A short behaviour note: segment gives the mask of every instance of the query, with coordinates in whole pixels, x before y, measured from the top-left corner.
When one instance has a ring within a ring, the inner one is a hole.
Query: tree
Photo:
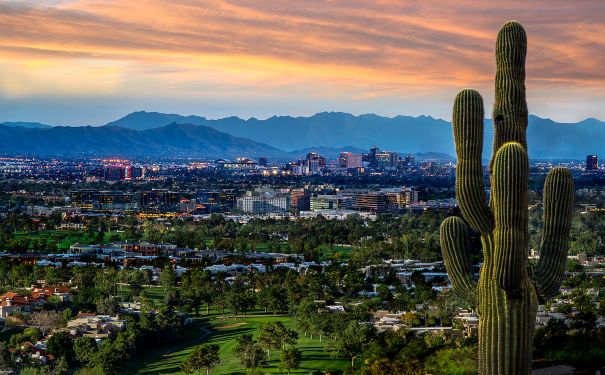
[[[73,313],[71,309],[69,308],[67,308],[63,310],[63,311],[61,319],[61,323],[65,326],[69,321],[73,319]]]
[[[320,312],[316,312],[310,316],[310,326],[311,332],[317,334],[321,343],[322,337],[325,335],[333,328],[331,324],[332,324],[331,319],[333,316],[329,313],[325,311]]]
[[[74,353],[76,360],[82,364],[82,365],[86,366],[92,363],[98,349],[96,341],[91,337],[82,336],[74,340],[74,346],[73,344]]]
[[[285,327],[282,321],[273,321],[266,324],[261,328],[259,336],[259,342],[264,349],[267,350],[267,356],[270,356],[270,350],[275,349],[283,348],[287,345],[294,345],[298,338],[298,333]]]
[[[38,341],[42,336],[42,334],[38,328],[32,327],[28,327],[21,333],[16,333],[11,336],[9,341],[10,347],[15,348],[19,346],[23,342],[28,341],[34,343]]]
[[[78,375],[106,375],[102,368],[98,366],[91,368],[82,368],[78,370],[78,371],[73,374]]]
[[[267,360],[266,355],[260,344],[252,338],[252,334],[244,334],[236,338],[236,348],[234,349],[234,353],[239,359],[241,364],[244,368],[253,370],[265,364]]]
[[[43,368],[29,367],[25,367],[18,373],[21,375],[46,375],[49,373]]]
[[[350,321],[344,330],[336,330],[332,339],[331,348],[336,355],[340,355],[351,359],[351,367],[354,367],[354,360],[357,355],[360,354],[371,339],[373,333],[371,327],[364,324],[360,324],[356,321]]]
[[[32,313],[30,321],[30,325],[39,329],[42,333],[44,335],[48,334],[52,329],[57,328],[61,325],[62,317],[60,313],[53,311],[40,311]]]
[[[47,349],[48,353],[53,355],[54,357],[58,358],[63,356],[67,358],[71,358],[73,353],[73,344],[67,333],[63,331],[54,334],[48,339],[47,344]]]
[[[0,342],[0,370],[7,370],[11,369],[14,365],[14,361],[11,353],[6,346],[5,342],[1,341]]]
[[[297,369],[300,365],[302,354],[300,350],[297,347],[292,346],[282,349],[280,357],[281,363],[281,367],[287,369],[289,375],[291,369]]]
[[[305,336],[307,335],[307,332],[312,330],[312,326],[313,316],[317,314],[317,308],[312,300],[307,298],[301,301],[296,308],[296,312],[295,314],[297,325],[299,330],[303,331]]]
[[[364,275],[356,269],[347,269],[343,279],[344,287],[344,292],[346,296],[352,298],[357,296],[359,292],[363,291],[364,285]]]
[[[245,308],[246,304],[246,297],[245,292],[242,286],[234,283],[227,291],[224,296],[224,301],[226,305],[232,313],[234,318],[237,318],[237,314]]]
[[[221,362],[219,355],[219,346],[215,344],[208,344],[206,345],[197,346],[186,360],[180,366],[183,371],[187,373],[191,373],[197,370],[198,375],[199,375],[201,370],[205,370],[206,375],[208,375],[213,368]]]
[[[439,350],[434,354],[428,357],[425,362],[425,372],[437,375],[470,375],[477,374],[477,347],[462,347],[460,348],[448,348]]]
[[[265,312],[272,311],[275,316],[278,311],[283,311],[287,310],[287,300],[283,286],[271,285],[264,288],[259,292],[258,297],[259,304],[265,309]]]
[[[97,311],[99,314],[110,315],[118,315],[121,310],[121,305],[117,298],[113,297],[108,297],[101,300],[97,303]]]
[[[397,360],[394,361],[388,358],[380,358],[370,362],[370,363],[363,368],[361,374],[364,375],[402,374],[409,375],[423,375],[427,372],[422,371],[422,365],[419,360],[415,359]]]
[[[387,285],[383,284],[380,284],[376,289],[376,290],[381,301],[383,302],[391,300],[392,296],[390,291]]]
[[[64,375],[69,373],[69,369],[70,369],[68,361],[66,357],[62,356],[54,361],[52,373],[54,375]]]
[[[142,270],[136,270],[128,272],[127,277],[127,282],[129,285],[133,296],[138,297],[140,296],[143,289],[143,285],[147,284],[149,281],[149,277],[147,272]]]
[[[161,272],[160,277],[160,281],[165,290],[166,291],[170,289],[175,285],[176,281],[176,272],[172,265],[167,265]]]
[[[122,367],[125,354],[123,352],[119,352],[112,344],[111,342],[106,341],[99,346],[94,362],[98,367],[101,367],[105,375],[118,375],[122,373]]]

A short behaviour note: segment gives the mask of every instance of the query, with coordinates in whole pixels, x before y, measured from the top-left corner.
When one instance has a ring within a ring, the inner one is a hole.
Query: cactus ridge
[[[449,217],[441,224],[440,237],[444,260],[455,294],[476,305],[479,316],[479,373],[483,375],[492,374],[531,374],[533,335],[538,302],[546,301],[557,294],[563,277],[568,249],[573,203],[574,187],[571,173],[563,168],[554,168],[547,176],[544,188],[544,225],[540,259],[532,277],[527,270],[528,236],[528,190],[529,168],[526,135],[528,113],[525,92],[525,60],[527,49],[527,35],[519,22],[509,21],[502,26],[496,41],[496,58],[495,99],[493,111],[494,137],[492,158],[490,162],[490,200],[488,205],[485,192],[482,163],[484,110],[481,95],[473,89],[464,89],[455,97],[452,124],[457,157],[456,194],[462,217]],[[484,257],[478,282],[473,278],[469,228],[480,234]]]

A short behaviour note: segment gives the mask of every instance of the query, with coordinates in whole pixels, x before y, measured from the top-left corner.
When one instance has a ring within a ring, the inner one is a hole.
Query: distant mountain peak
[[[150,112],[141,110],[130,113],[119,119],[106,124],[106,126],[112,126],[138,130],[145,130],[164,126],[173,123],[191,123],[195,125],[202,125],[206,120],[205,118],[193,115],[188,116],[184,116],[176,114],[169,114],[158,112]]]
[[[600,125],[605,125],[605,122],[604,122],[592,117],[590,117],[580,121],[581,124]]]

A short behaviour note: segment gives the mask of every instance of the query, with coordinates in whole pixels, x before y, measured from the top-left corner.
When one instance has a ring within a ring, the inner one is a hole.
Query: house
[[[47,298],[53,296],[58,297],[61,302],[70,301],[70,287],[65,287],[58,286],[54,287],[34,288],[31,294],[33,297]]]
[[[102,315],[98,315],[94,313],[79,313],[75,319],[71,320],[66,324],[70,335],[75,336],[88,336],[97,339],[102,339],[106,338],[113,333],[121,331],[126,327],[126,320],[121,320],[116,316]]]
[[[31,313],[36,306],[42,306],[46,302],[44,297],[38,297],[28,296],[12,292],[8,292],[0,296],[0,317],[3,318],[16,313]]]
[[[479,318],[477,314],[472,311],[462,310],[453,318],[462,322],[464,329],[464,337],[472,337],[478,335]]]
[[[325,306],[326,310],[327,310],[331,312],[345,312],[345,310],[344,306],[340,305],[327,305]]]
[[[374,313],[374,325],[375,329],[379,332],[388,331],[388,330],[397,331],[403,328],[408,328],[402,321],[402,316],[406,313],[404,312],[390,313],[384,310],[379,310]]]
[[[21,351],[29,354],[30,358],[39,361],[43,365],[54,359],[53,355],[48,354],[46,350],[45,345],[40,342],[33,344],[28,341],[21,343]]]
[[[69,231],[73,230],[76,231],[81,231],[86,229],[86,225],[84,223],[78,222],[61,222],[58,228],[56,229],[63,231]]]
[[[548,323],[550,320],[554,319],[563,321],[567,323],[568,320],[566,314],[561,313],[557,312],[549,312],[539,311],[536,316],[536,326],[539,327],[545,327]]]

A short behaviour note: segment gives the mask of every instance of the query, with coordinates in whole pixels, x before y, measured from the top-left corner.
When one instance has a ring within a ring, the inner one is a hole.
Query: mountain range
[[[276,148],[244,138],[236,137],[205,126],[173,123],[165,126],[140,131],[126,128],[109,126],[91,127],[72,127],[32,128],[0,126],[0,153],[7,154],[82,156],[157,156],[162,157],[181,156],[221,158],[232,158],[243,155],[254,157],[269,155],[276,157],[286,157],[286,153]]]
[[[229,117],[215,120],[202,117],[139,111],[127,115],[103,126],[65,127],[26,122],[0,123],[0,153],[8,154],[63,155],[145,155],[210,157],[261,156],[284,158],[303,155],[312,150],[332,159],[342,151],[363,152],[375,145],[383,149],[405,153],[416,153],[421,158],[446,158],[454,153],[450,122],[428,116],[411,117],[407,116],[386,117],[370,114],[357,116],[340,112],[323,112],[307,117],[274,116],[264,120]],[[535,159],[551,159],[556,158],[581,159],[587,154],[605,154],[605,123],[592,118],[576,123],[561,123],[531,115],[529,119],[528,133],[529,155]],[[490,119],[485,121],[484,159],[490,158],[493,133]]]

